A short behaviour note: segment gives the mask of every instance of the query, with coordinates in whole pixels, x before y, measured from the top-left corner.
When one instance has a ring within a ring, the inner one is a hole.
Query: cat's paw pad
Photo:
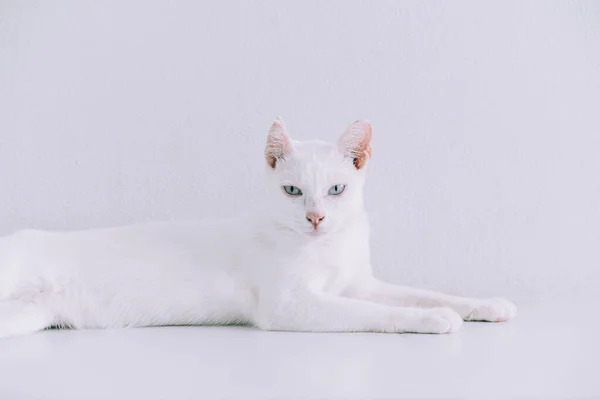
[[[515,304],[503,298],[493,298],[479,301],[465,317],[464,319],[468,321],[477,321],[500,322],[507,321],[515,317],[517,309]]]
[[[425,310],[420,326],[420,333],[431,333],[438,334],[451,333],[457,331],[462,326],[463,320],[457,312],[449,308],[444,307],[442,308],[436,308]]]

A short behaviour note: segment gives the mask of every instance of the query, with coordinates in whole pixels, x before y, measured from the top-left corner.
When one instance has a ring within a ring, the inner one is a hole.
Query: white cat
[[[0,337],[28,334],[52,326],[70,327],[75,329],[207,324],[250,323],[261,329],[324,332],[350,332],[365,331],[388,332],[444,333],[457,331],[463,320],[505,321],[515,317],[516,307],[505,299],[480,300],[456,297],[384,283],[372,277],[369,250],[369,225],[363,206],[363,187],[370,154],[371,127],[367,121],[357,121],[348,128],[336,146],[319,141],[299,142],[290,139],[282,120],[277,118],[270,129],[265,152],[269,195],[269,212],[251,219],[208,221],[200,223],[159,223],[128,227],[72,232],[22,231],[0,239]]]

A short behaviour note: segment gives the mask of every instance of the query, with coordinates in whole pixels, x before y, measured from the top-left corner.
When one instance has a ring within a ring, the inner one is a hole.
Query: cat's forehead
[[[303,141],[299,141],[293,140],[294,154],[293,158],[299,161],[308,162],[317,162],[332,161],[336,159],[341,160],[342,156],[333,144],[319,140]]]
[[[329,184],[331,180],[335,181],[340,179],[345,180],[346,175],[351,175],[355,171],[335,145],[325,142],[317,140],[311,141],[293,141],[293,151],[290,157],[285,162],[281,164],[281,177],[292,182],[306,184]]]
[[[294,142],[294,150],[291,159],[293,165],[293,169],[296,174],[305,178],[313,178],[319,176],[325,178],[329,175],[338,173],[347,169],[347,165],[342,154],[333,144],[317,140],[312,141],[298,142]]]

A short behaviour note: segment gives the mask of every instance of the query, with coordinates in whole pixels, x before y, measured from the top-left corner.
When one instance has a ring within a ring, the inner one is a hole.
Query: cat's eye
[[[331,187],[328,192],[329,195],[340,195],[345,189],[345,185],[341,184],[338,184]]]
[[[286,193],[291,196],[298,196],[302,195],[302,191],[298,188],[294,186],[288,185],[284,185],[283,188]]]

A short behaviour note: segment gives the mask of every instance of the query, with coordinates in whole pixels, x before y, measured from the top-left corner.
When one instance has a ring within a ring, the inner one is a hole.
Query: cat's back
[[[219,263],[224,263],[237,251],[242,251],[250,235],[251,223],[242,217],[237,219],[209,219],[203,220],[159,222],[117,227],[72,231],[21,230],[0,239],[0,268],[9,264],[15,267],[48,271],[58,270],[83,271],[99,267],[105,272],[113,268],[148,268],[166,263],[175,267],[182,264],[188,265]]]
[[[60,242],[77,242],[81,243],[92,242],[99,244],[106,244],[110,242],[117,242],[128,241],[133,242],[150,239],[187,241],[191,240],[204,241],[209,241],[213,238],[217,239],[225,235],[231,236],[237,232],[242,234],[242,230],[233,228],[247,226],[247,218],[235,218],[225,219],[211,218],[205,219],[182,221],[164,221],[78,230],[57,230],[25,229],[16,231],[0,238],[0,249],[16,246],[40,245],[44,243],[50,243],[54,245]]]

